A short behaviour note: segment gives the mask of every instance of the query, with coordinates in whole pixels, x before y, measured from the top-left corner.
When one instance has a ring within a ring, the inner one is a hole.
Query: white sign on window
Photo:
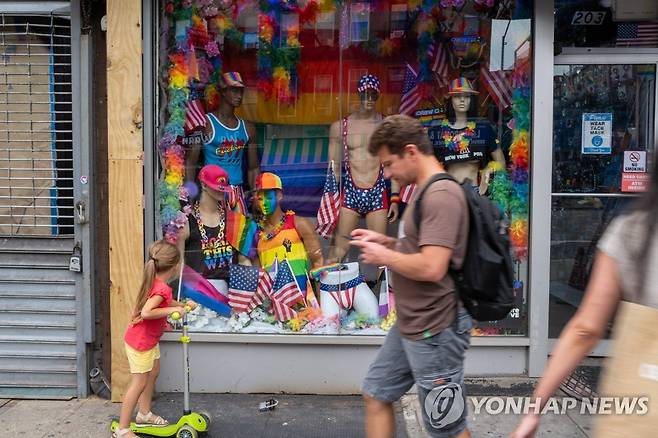
[[[582,154],[611,154],[612,132],[612,113],[582,113]]]
[[[647,162],[647,156],[646,151],[624,151],[624,167],[623,172],[629,173],[638,172],[646,172]]]

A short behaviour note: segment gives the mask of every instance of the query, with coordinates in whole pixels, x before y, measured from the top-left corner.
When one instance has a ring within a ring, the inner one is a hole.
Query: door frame
[[[80,244],[82,258],[81,271],[76,277],[76,325],[77,375],[78,397],[87,397],[89,393],[88,372],[90,368],[91,347],[95,338],[95,309],[94,272],[95,236],[93,224],[94,214],[97,210],[95,203],[95,188],[93,134],[93,94],[94,86],[92,37],[90,33],[81,34],[82,21],[80,0],[70,0],[71,27],[72,93],[73,150],[73,182],[74,206],[84,202],[84,221],[79,217],[77,207],[74,213],[74,237],[76,245]]]
[[[596,50],[592,49],[572,48],[567,52],[554,57],[553,67],[559,65],[654,65],[656,74],[654,81],[653,138],[654,150],[656,140],[658,136],[658,49],[639,49],[626,48],[602,49]],[[612,341],[608,339],[603,339],[589,352],[588,357],[608,357]],[[551,353],[557,342],[557,338],[548,338],[548,354]],[[615,196],[632,198],[638,196],[631,194],[615,194]],[[547,322],[550,317],[550,307],[546,314]],[[555,194],[551,189],[550,197],[551,201]],[[550,266],[550,251],[547,265]],[[550,208],[547,214],[550,219],[551,213]],[[551,141],[551,154],[553,146]],[[550,288],[548,293],[550,297]]]

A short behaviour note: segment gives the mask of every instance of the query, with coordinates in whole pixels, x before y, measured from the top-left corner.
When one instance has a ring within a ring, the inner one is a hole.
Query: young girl
[[[121,409],[119,428],[113,435],[114,438],[131,438],[138,437],[129,429],[132,414],[136,405],[139,405],[135,423],[142,425],[166,426],[169,422],[151,412],[151,402],[155,381],[159,373],[160,365],[159,341],[165,329],[167,316],[174,312],[185,313],[184,305],[196,308],[195,302],[188,301],[184,304],[172,299],[172,288],[168,286],[167,282],[178,276],[180,268],[180,252],[176,246],[161,240],[153,243],[149,249],[149,258],[145,265],[141,287],[131,321],[124,336],[125,348],[128,359],[132,379],[125,395]]]

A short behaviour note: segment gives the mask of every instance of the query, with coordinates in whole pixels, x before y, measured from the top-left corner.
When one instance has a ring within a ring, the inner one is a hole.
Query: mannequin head
[[[205,202],[206,198],[219,204],[223,205],[225,201],[225,194],[231,191],[228,175],[224,169],[216,165],[211,164],[203,167],[200,171],[198,176],[201,188],[201,202]]]
[[[240,106],[242,102],[244,91],[244,84],[239,72],[228,72],[223,74],[219,79],[218,84],[219,93],[221,98],[221,104],[236,108]]]
[[[471,104],[471,95],[467,94],[456,94],[451,96],[451,104],[454,111],[456,115],[460,115],[468,112]]]
[[[280,209],[282,199],[283,199],[281,179],[275,174],[268,172],[260,173],[256,178],[255,187],[255,202],[257,210],[264,216],[266,217],[271,215]]]
[[[359,93],[360,107],[361,111],[371,112],[375,110],[376,101],[379,99],[380,93],[380,83],[378,78],[374,75],[370,74],[366,74],[360,78],[357,88],[357,92]]]
[[[281,201],[283,196],[281,190],[275,189],[268,189],[266,190],[260,190],[256,192],[256,206],[259,212],[264,216],[269,216],[271,215],[280,208]]]
[[[466,118],[474,100],[473,97],[480,93],[475,91],[468,79],[462,77],[454,79],[450,82],[448,94],[451,104],[449,105],[448,112],[449,119],[462,118]]]

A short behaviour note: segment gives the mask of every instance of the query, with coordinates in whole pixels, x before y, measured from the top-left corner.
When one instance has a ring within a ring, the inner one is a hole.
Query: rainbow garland
[[[159,144],[159,148],[164,164],[164,176],[159,185],[161,217],[161,222],[165,239],[171,242],[177,241],[178,231],[187,221],[187,215],[181,211],[180,203],[181,191],[185,169],[185,151],[179,143],[179,138],[185,135],[184,130],[186,107],[190,91],[189,87],[190,77],[188,62],[188,52],[190,46],[187,29],[175,35],[175,44],[170,53],[169,58],[167,90],[168,94],[168,102],[167,106],[168,120],[163,130]],[[168,20],[163,20],[162,32],[166,39],[170,30],[179,23],[187,21],[191,26],[192,8],[166,8]]]
[[[530,100],[531,96],[530,77],[530,61],[518,62],[512,75],[513,95],[512,113],[513,117],[513,138],[509,153],[510,159],[510,177],[512,185],[509,204],[510,214],[510,237],[516,260],[523,260],[527,258],[528,250],[529,170],[529,152]]]

